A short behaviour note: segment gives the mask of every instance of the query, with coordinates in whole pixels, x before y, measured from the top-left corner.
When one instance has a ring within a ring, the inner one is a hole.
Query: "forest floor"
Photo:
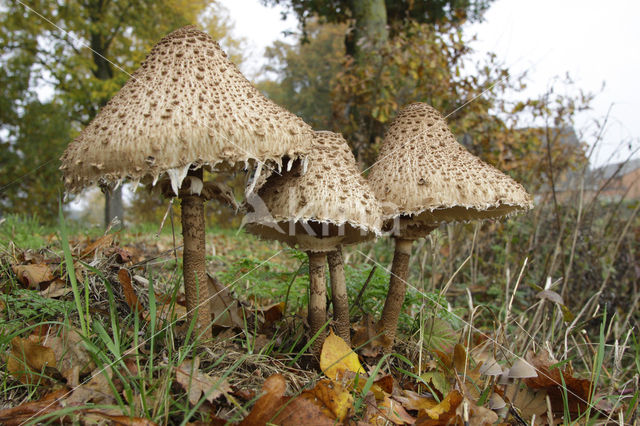
[[[384,342],[375,325],[385,297],[393,251],[391,242],[383,240],[345,249],[345,266],[351,313],[351,346],[330,331],[318,359],[308,351],[314,337],[307,333],[308,272],[305,254],[276,243],[261,241],[241,231],[214,228],[207,231],[207,266],[210,278],[213,339],[197,336],[187,320],[182,280],[180,232],[141,226],[117,232],[60,227],[49,229],[30,219],[10,217],[0,224],[0,424],[13,425],[61,421],[85,424],[283,424],[415,424],[420,425],[475,424],[637,424],[638,418],[640,347],[637,330],[617,330],[628,323],[604,310],[585,320],[552,287],[538,288],[521,281],[525,258],[506,288],[469,284],[464,273],[468,259],[438,273],[434,263],[435,256],[446,256],[450,249],[438,246],[411,263],[411,283],[400,322],[399,338],[392,352],[383,351]]]

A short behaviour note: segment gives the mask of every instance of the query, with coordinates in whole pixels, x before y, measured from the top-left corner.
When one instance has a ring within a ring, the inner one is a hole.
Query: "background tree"
[[[446,115],[450,126],[461,142],[470,150],[492,164],[515,175],[533,189],[538,188],[547,178],[547,129],[550,116],[555,126],[571,127],[575,113],[588,106],[589,98],[582,95],[575,98],[544,96],[522,102],[506,102],[507,91],[516,92],[524,88],[523,76],[512,76],[495,55],[489,54],[480,61],[472,60],[471,37],[465,34],[465,21],[480,19],[490,2],[386,2],[375,0],[355,3],[374,6],[365,14],[387,13],[386,25],[359,24],[364,30],[358,31],[358,22],[380,22],[358,15],[350,2],[329,2],[333,6],[325,8],[327,2],[294,1],[266,2],[287,4],[300,18],[304,26],[293,45],[278,43],[269,53],[270,64],[266,70],[278,72],[278,79],[261,83],[261,87],[267,94],[293,110],[317,128],[326,128],[343,133],[350,142],[360,162],[369,166],[377,155],[377,147],[389,122],[403,105],[416,101],[427,102]],[[571,146],[559,142],[551,144],[555,167],[559,170],[568,168],[578,157],[584,159],[584,146],[578,143]],[[361,34],[355,49],[348,44],[354,33]],[[324,22],[346,22],[338,27]],[[339,5],[342,15],[332,12]],[[328,97],[322,88],[331,88]],[[330,110],[331,116],[319,117]],[[310,108],[300,108],[307,101]],[[387,11],[379,11],[383,3]],[[568,155],[568,151],[575,152],[576,156]],[[344,48],[336,47],[346,41]],[[320,17],[312,18],[318,12]]]
[[[65,120],[72,124],[57,130],[67,132],[57,134],[59,139],[69,141],[82,126],[86,125],[127,80],[155,42],[172,30],[188,24],[199,24],[216,39],[225,38],[226,46],[238,61],[239,43],[226,37],[229,28],[220,5],[203,0],[188,2],[176,0],[121,0],[57,1],[27,0],[19,2],[0,0],[0,9],[4,11],[0,21],[0,61],[3,92],[0,141],[6,150],[0,161],[7,162],[13,154],[21,156],[22,160],[42,168],[51,177],[58,166],[58,159],[66,144],[51,144],[42,151],[45,157],[29,157],[33,151],[21,149],[28,133],[24,120],[28,104],[39,98],[45,98],[55,109],[32,108],[30,125],[36,125],[43,120]],[[21,207],[11,202],[17,198],[4,193],[25,190],[14,185],[7,186],[16,176],[4,167],[0,172],[3,206],[5,210],[17,210]],[[114,215],[123,216],[121,193],[117,191],[107,198],[105,209],[105,220],[108,224]],[[52,191],[40,193],[40,203],[54,207],[60,188],[52,185]],[[47,145],[48,140],[34,141],[30,145]],[[38,111],[50,114],[46,117],[33,117]]]

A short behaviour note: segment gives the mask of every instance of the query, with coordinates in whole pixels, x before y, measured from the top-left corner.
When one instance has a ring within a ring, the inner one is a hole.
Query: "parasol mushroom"
[[[303,175],[301,162],[297,162],[290,171],[277,175],[273,174],[263,183],[257,186],[257,194],[249,195],[248,202],[253,205],[255,212],[248,215],[243,220],[247,225],[247,230],[265,239],[277,240],[307,252],[309,259],[310,297],[308,314],[311,336],[315,335],[326,322],[325,255],[329,252],[336,252],[341,245],[353,244],[375,236],[380,232],[381,223],[379,206],[365,179],[361,175],[347,143],[341,135],[326,131],[314,132],[312,149],[308,156],[309,164],[307,172]],[[348,305],[342,262],[333,264],[332,271],[334,317],[340,337],[349,341]],[[312,352],[318,353],[324,340],[321,335],[312,346]]]
[[[174,31],[159,41],[127,82],[68,147],[61,158],[66,190],[76,192],[95,183],[105,187],[120,185],[124,180],[155,184],[161,179],[169,180],[172,194],[181,198],[184,251],[184,279],[188,317],[191,321],[198,310],[196,331],[203,332],[210,324],[205,268],[204,203],[209,195],[216,193],[215,187],[203,182],[203,170],[233,170],[252,162],[277,164],[280,168],[283,156],[293,160],[308,152],[311,129],[299,118],[265,98],[240,72],[213,39],[192,25]]]
[[[443,222],[496,218],[532,208],[531,199],[522,186],[508,176],[474,156],[458,143],[446,124],[445,118],[431,106],[423,103],[413,103],[402,109],[386,133],[377,161],[371,168],[368,180],[380,203],[386,228],[393,224],[395,248],[388,294],[379,324],[385,334],[389,346],[393,344],[400,312],[405,296],[411,247],[414,240],[426,236]]]

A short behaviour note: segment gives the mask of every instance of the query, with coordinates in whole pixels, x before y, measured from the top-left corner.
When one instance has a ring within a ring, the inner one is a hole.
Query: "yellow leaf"
[[[361,365],[356,354],[345,341],[336,335],[331,331],[329,335],[325,340],[322,349],[320,357],[320,368],[329,379],[338,380],[346,370],[355,373],[366,373]]]
[[[455,390],[449,393],[439,404],[432,408],[424,410],[425,414],[431,418],[437,420],[443,415],[450,415],[454,414],[456,409],[463,399],[461,393]]]
[[[325,379],[318,382],[314,388],[309,391],[304,392],[303,396],[309,396],[312,400],[316,400],[322,403],[339,422],[344,422],[344,421],[353,405],[353,397],[348,389],[344,388],[341,384]]]

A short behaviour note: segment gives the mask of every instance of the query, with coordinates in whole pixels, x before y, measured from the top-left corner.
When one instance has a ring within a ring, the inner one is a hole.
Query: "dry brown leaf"
[[[525,384],[532,389],[539,390],[544,390],[550,397],[553,413],[561,415],[564,413],[564,402],[563,398],[566,393],[569,410],[571,414],[583,413],[586,409],[590,397],[590,393],[592,384],[589,380],[576,378],[572,376],[572,372],[568,364],[563,371],[559,368],[552,368],[550,367],[558,362],[553,359],[548,352],[543,350],[539,354],[535,355],[531,352],[527,355],[527,359],[537,370],[538,376],[533,378],[524,379]],[[566,387],[566,390],[563,385],[563,380]]]
[[[394,380],[392,376],[388,374],[374,381],[374,385],[378,386],[381,389],[385,392],[389,394],[393,393],[394,384]]]
[[[276,322],[282,319],[284,312],[285,302],[281,302],[275,304],[259,308],[258,311],[260,311],[262,315],[263,319],[262,330],[266,330],[272,326]]]
[[[56,359],[54,351],[50,348],[29,339],[25,339],[18,337],[11,339],[11,351],[7,358],[7,370],[17,379],[23,383],[28,384],[41,383],[43,379],[43,372],[48,368],[56,369]],[[39,340],[39,336],[35,336],[35,340]],[[48,375],[46,371],[44,375]]]
[[[396,425],[413,424],[417,421],[415,418],[409,415],[401,403],[388,396],[385,396],[381,403],[378,404],[378,416],[381,416]]]
[[[383,332],[377,330],[375,321],[369,314],[365,314],[359,324],[354,325],[355,334],[352,339],[352,343],[354,347],[359,348],[359,352],[365,357],[377,357],[382,351],[384,347],[388,347],[388,339]]]
[[[16,407],[8,408],[0,411],[0,424],[7,426],[15,426],[22,425],[28,422],[56,411],[62,408],[60,401],[66,396],[68,392],[67,388],[63,388],[49,393],[40,400],[24,403]],[[49,417],[49,421],[54,420]]]
[[[30,289],[41,290],[40,286],[51,281],[55,278],[53,271],[49,265],[45,264],[31,264],[29,265],[13,265],[12,267],[13,271],[20,283]]]
[[[239,313],[240,307],[237,301],[231,295],[228,289],[213,276],[207,274],[208,278],[208,282],[210,299],[210,309],[214,325],[222,327],[233,327],[242,328],[244,323]]]
[[[92,419],[88,416],[94,417],[98,422],[101,420],[108,420],[112,425],[125,426],[153,426],[158,424],[156,423],[144,418],[123,416],[124,415],[115,415],[99,410],[88,410],[84,412],[83,420],[88,424],[93,424]]]
[[[52,298],[56,298],[61,297],[72,292],[72,287],[67,286],[66,282],[56,277],[44,290],[40,291],[40,295],[44,297]]]
[[[114,238],[114,234],[107,234],[97,239],[88,245],[81,253],[80,258],[83,258],[92,255],[96,252],[112,244]]]
[[[546,393],[543,391],[536,391],[526,387],[522,387],[516,388],[517,384],[511,384],[505,387],[505,397],[509,398],[513,406],[519,410],[520,414],[525,420],[530,421],[534,414],[537,418],[546,413],[547,407],[545,399]],[[515,392],[515,399],[513,396]]]
[[[192,361],[186,358],[180,366],[176,368],[176,380],[188,393],[188,398],[191,404],[195,405],[204,393],[206,401],[212,402],[223,394],[231,392],[231,389],[227,381],[214,376],[211,376],[199,370],[200,359],[197,357]]]
[[[433,398],[429,396],[424,396],[410,390],[403,390],[401,395],[394,398],[401,402],[404,408],[415,411],[431,409],[438,405],[438,401]]]
[[[59,336],[51,337],[47,337],[44,341],[45,345],[53,350],[57,363],[57,368],[67,380],[67,384],[71,386],[78,385],[78,376],[86,374],[95,368],[95,364],[93,361],[89,352],[83,344],[83,340],[78,330],[65,328]]]
[[[273,419],[280,408],[280,404],[286,389],[286,380],[282,375],[278,374],[268,377],[262,387],[262,395],[256,402],[251,411],[244,420],[238,426],[248,426],[261,425],[265,424]]]
[[[295,398],[283,397],[278,413],[270,423],[275,425],[286,426],[299,426],[303,425],[326,426],[335,426],[337,422],[335,418],[329,417],[327,411],[315,402],[304,397],[300,396]]]
[[[331,330],[323,345],[320,357],[320,368],[329,379],[335,380],[339,380],[346,370],[358,374],[364,374],[365,371],[360,363],[356,354],[343,339],[334,334]]]
[[[109,383],[113,375],[111,368],[107,367],[106,369],[97,369],[93,371],[89,381],[74,388],[72,393],[65,401],[65,405],[70,406],[83,406],[90,402],[97,404],[111,405],[116,403],[116,399],[112,392],[112,389]],[[119,414],[117,411],[115,414]]]
[[[497,414],[493,411],[489,409],[475,404],[468,399],[466,399],[466,403],[468,404],[469,408],[469,420],[468,424],[471,425],[485,426],[492,425],[497,422],[499,418]],[[458,406],[457,412],[458,416],[464,418],[463,407],[464,402]]]
[[[144,309],[140,303],[133,287],[130,275],[128,271],[124,268],[119,270],[118,275],[118,279],[122,286],[125,300],[131,311],[136,312],[140,315],[141,319],[144,319],[143,316]]]

